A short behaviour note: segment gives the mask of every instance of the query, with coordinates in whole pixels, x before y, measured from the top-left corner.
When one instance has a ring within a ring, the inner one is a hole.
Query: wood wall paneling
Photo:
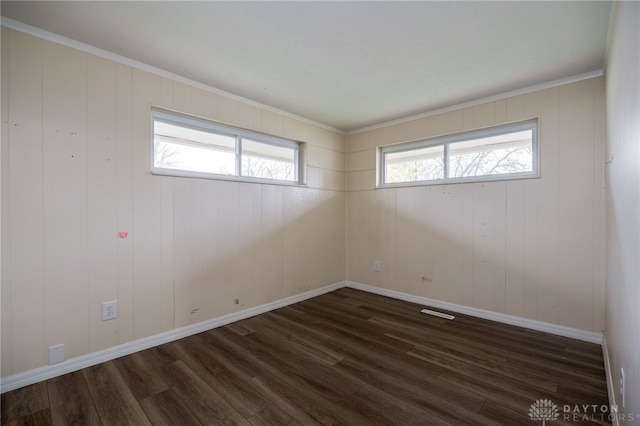
[[[472,229],[472,242],[471,249],[473,254],[472,259],[472,294],[473,306],[481,309],[490,310],[494,309],[494,278],[495,256],[494,249],[495,243],[494,224],[494,185],[479,184],[473,186],[472,200],[473,206]]]
[[[263,273],[261,279],[261,302],[266,303],[272,296],[276,299],[284,297],[282,285],[284,280],[283,261],[283,236],[280,231],[283,225],[283,187],[264,185],[266,186],[262,186],[261,197],[262,201],[261,208],[262,213],[261,220],[262,235],[261,242],[261,264]]]
[[[559,291],[559,322],[564,325],[581,329],[591,330],[593,326],[593,269],[584,266],[596,261],[593,257],[594,237],[593,232],[594,210],[593,206],[594,178],[593,168],[595,139],[592,127],[584,124],[594,122],[594,79],[560,87],[560,95],[563,100],[560,109],[560,119],[563,124],[560,130],[560,156],[563,165],[559,169],[559,198],[561,202],[559,208],[559,252],[560,268]]]
[[[116,110],[117,148],[117,232],[124,231],[129,233],[128,238],[118,238],[117,242],[118,260],[118,277],[117,281],[118,307],[118,343],[120,344],[134,340],[134,302],[133,243],[135,236],[133,232],[133,123],[133,71],[129,66],[117,65],[117,106]]]
[[[525,224],[524,259],[525,263],[524,270],[524,317],[533,319],[537,319],[540,280],[538,259],[539,233],[538,211],[539,201],[539,181],[535,180],[523,180],[525,195]]]
[[[0,61],[0,75],[5,77],[1,79],[0,94],[1,102],[0,113],[2,120],[0,127],[1,142],[0,147],[0,176],[1,182],[0,191],[3,196],[0,206],[1,228],[0,257],[2,266],[0,270],[0,280],[4,284],[0,289],[0,348],[8,348],[11,342],[11,323],[12,319],[11,310],[11,266],[9,253],[10,241],[10,224],[9,204],[6,200],[6,196],[9,192],[9,130],[10,124],[8,95],[9,91],[9,61],[4,58]],[[2,349],[0,356],[0,371],[6,374],[11,371],[12,359],[10,350]],[[1,27],[0,43],[2,51],[8,51],[10,33]]]
[[[118,247],[117,198],[117,67],[115,63],[92,56],[87,56],[87,160],[88,196],[87,205],[89,305],[89,351],[95,351],[116,345],[118,341],[117,320],[102,321],[101,312],[101,302],[118,299]]]
[[[463,229],[461,225],[463,218],[463,195],[464,186],[456,185],[451,185],[446,187],[445,206],[446,220],[444,227],[446,234],[445,256],[446,274],[445,285],[447,297],[445,300],[453,303],[462,304],[463,282],[463,260],[465,256],[463,241]]]
[[[149,114],[151,106],[159,103],[161,90],[160,78],[145,72],[133,69],[132,115],[133,165],[133,224],[130,236],[133,242],[133,287],[134,339],[149,336],[162,331],[162,216],[162,189],[161,180],[150,174],[151,119]]]
[[[494,237],[493,254],[494,258],[493,271],[493,307],[489,310],[502,313],[506,312],[506,280],[507,260],[506,239],[507,241],[506,224],[506,192],[507,182],[496,182],[493,186],[494,190],[493,199],[493,231]]]
[[[558,253],[559,231],[559,186],[558,182],[560,162],[559,153],[561,140],[559,134],[561,124],[559,114],[560,91],[557,87],[541,92],[539,98],[540,113],[539,122],[539,135],[541,143],[539,148],[541,153],[540,170],[541,177],[538,188],[540,196],[538,198],[538,244],[537,253],[539,265],[538,273],[540,277],[537,310],[537,317],[542,321],[553,323],[557,323],[558,319],[559,261]]]
[[[88,352],[89,341],[88,232],[88,169],[87,94],[87,54],[46,41],[43,46],[42,105],[43,121],[42,147],[44,191],[43,195],[44,223],[42,238],[44,257],[45,343],[40,351],[45,352],[48,346],[64,343],[66,358],[77,356]]]
[[[232,311],[233,300],[240,284],[240,270],[245,262],[242,256],[242,247],[238,235],[243,231],[239,216],[239,184],[234,182],[224,182],[219,186],[218,219],[218,230],[217,241],[219,256],[215,273],[211,274],[215,281],[219,298],[219,309],[222,314]],[[209,274],[201,273],[197,280],[199,281]],[[280,234],[280,228],[274,231]],[[220,289],[228,289],[224,293]]]
[[[525,308],[525,278],[524,274],[525,266],[525,218],[526,220],[524,181],[514,181],[512,182],[507,182],[506,200],[506,251],[507,255],[506,262],[506,313],[510,315],[520,316],[524,316]]]
[[[605,105],[606,107],[606,95],[604,78],[595,81],[594,93],[593,146],[593,167],[594,179],[592,188],[593,192],[594,217],[593,228],[593,261],[592,265],[593,271],[593,292],[592,299],[593,321],[592,330],[603,331],[605,327],[605,306],[606,260],[606,222],[607,210],[599,207],[607,204],[606,203],[605,166],[607,157],[605,144],[607,127]]]
[[[3,293],[3,315],[2,375],[30,369],[46,363],[43,343],[45,339],[44,260],[43,256],[44,246],[43,168],[42,133],[42,73],[43,41],[35,38],[17,35],[3,28],[2,40],[4,57],[2,61],[3,71],[3,83],[7,81],[8,90],[3,90],[3,100],[9,110],[7,117],[9,121],[3,127],[3,233],[3,242],[10,242],[3,246]],[[10,326],[10,334],[5,335],[6,326]],[[8,322],[5,315],[10,313],[12,319]],[[12,326],[20,323],[20,328]]]
[[[158,177],[161,181],[161,264],[162,293],[161,297],[162,301],[161,326],[162,331],[167,331],[175,328],[175,294],[174,290],[175,284],[174,259],[175,254],[173,226],[174,228],[174,186],[175,180],[169,177]]]
[[[175,297],[174,301],[175,319],[175,326],[180,327],[191,324],[191,310],[198,308],[193,305],[193,299],[197,299],[192,294],[192,288],[194,267],[192,263],[194,260],[192,242],[192,221],[192,188],[189,181],[185,179],[176,179],[174,183],[174,192],[173,196],[174,208],[173,236],[174,252],[174,287]],[[215,253],[211,253],[212,258],[216,259]],[[214,223],[217,229],[217,221]]]

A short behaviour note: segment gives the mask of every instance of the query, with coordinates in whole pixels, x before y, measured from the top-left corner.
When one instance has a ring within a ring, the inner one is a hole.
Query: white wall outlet
[[[64,344],[58,344],[60,345],[51,346],[48,348],[49,356],[49,365],[60,363],[64,361]]]
[[[625,375],[624,370],[622,367],[620,370],[620,404],[623,410],[625,407]]]
[[[375,260],[374,263],[374,271],[376,272],[380,272],[381,270],[381,262],[379,260]]]
[[[118,310],[117,301],[111,301],[107,302],[103,302],[102,305],[102,320],[104,321],[113,319],[117,318],[118,312]]]

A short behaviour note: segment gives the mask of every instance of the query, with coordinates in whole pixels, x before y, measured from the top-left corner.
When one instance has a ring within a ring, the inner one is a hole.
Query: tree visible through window
[[[444,145],[416,149],[409,151],[404,151],[386,154],[385,158],[386,164],[386,183],[436,180],[444,178]]]
[[[461,177],[482,176],[531,172],[533,170],[532,129],[518,132],[449,144],[449,177]]]
[[[243,139],[242,144],[242,175],[259,178],[281,180],[294,180],[295,172],[295,158],[296,152],[288,148],[264,144],[260,142],[247,139]]]
[[[446,180],[468,180],[481,178],[531,176],[537,174],[537,121],[504,126],[461,134],[385,147],[381,148],[381,185]]]

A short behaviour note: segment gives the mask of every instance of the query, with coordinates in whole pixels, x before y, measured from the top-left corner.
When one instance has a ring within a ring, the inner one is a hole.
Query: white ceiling
[[[2,16],[103,49],[237,95],[346,131],[355,129],[597,70],[603,68],[610,3],[597,1],[515,2],[387,2],[381,1],[301,2],[166,2],[144,1],[113,2],[1,1]]]

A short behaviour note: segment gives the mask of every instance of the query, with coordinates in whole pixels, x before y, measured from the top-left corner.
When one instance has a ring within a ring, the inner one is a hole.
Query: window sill
[[[541,177],[539,173],[534,174],[518,175],[506,176],[502,175],[493,177],[489,176],[482,176],[470,178],[447,179],[430,181],[408,182],[383,184],[376,185],[375,189],[384,189],[408,187],[444,185],[474,183],[483,183],[503,181],[510,181],[532,179],[537,179]]]
[[[151,175],[182,178],[189,178],[213,180],[231,182],[247,183],[269,185],[299,187],[308,187],[307,183],[294,182],[288,181],[266,179],[221,175],[217,175],[208,173],[185,171],[178,170],[158,169],[151,169]]]

